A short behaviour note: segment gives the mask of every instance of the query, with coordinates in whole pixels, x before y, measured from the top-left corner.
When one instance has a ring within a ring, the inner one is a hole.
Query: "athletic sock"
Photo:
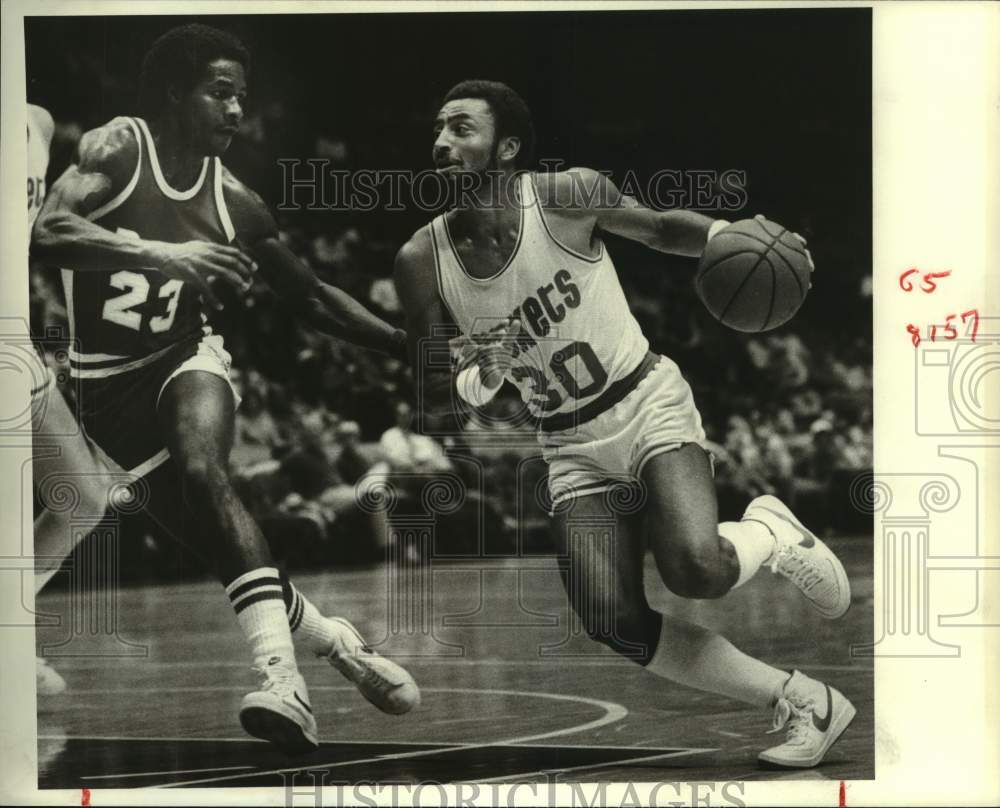
[[[255,666],[266,666],[273,657],[279,657],[295,668],[296,664],[293,645],[282,593],[282,588],[277,569],[272,567],[262,567],[247,572],[229,583],[225,588],[236,613],[237,619],[250,644]]]
[[[693,688],[726,696],[755,706],[771,708],[780,696],[789,674],[768,665],[743,653],[723,637],[701,626],[663,614],[658,644],[646,668],[656,675]]]
[[[309,650],[318,655],[325,655],[330,652],[333,642],[333,633],[336,628],[334,622],[323,616],[315,606],[291,582],[283,571],[280,575],[288,621],[291,633],[295,639],[304,642]]]
[[[730,542],[734,548],[739,565],[739,575],[731,589],[735,589],[749,581],[758,570],[771,556],[775,549],[775,537],[763,523],[748,520],[739,522],[723,522],[718,525],[718,533]]]

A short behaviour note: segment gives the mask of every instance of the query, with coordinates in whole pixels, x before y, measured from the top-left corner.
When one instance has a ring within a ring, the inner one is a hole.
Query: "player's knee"
[[[219,464],[207,458],[201,457],[186,458],[182,463],[180,471],[184,483],[186,494],[195,498],[207,497],[215,499],[230,486],[228,471]]]
[[[622,600],[603,604],[585,614],[580,614],[584,630],[591,639],[600,643],[625,656],[641,658],[649,644],[653,613],[647,605]]]
[[[663,573],[664,582],[668,589],[676,595],[689,598],[700,598],[713,597],[718,587],[719,567],[717,558],[686,550],[672,555]]]

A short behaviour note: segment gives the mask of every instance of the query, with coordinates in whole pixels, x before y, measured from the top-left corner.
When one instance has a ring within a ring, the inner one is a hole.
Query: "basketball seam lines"
[[[776,277],[776,271],[774,265],[765,255],[764,259],[767,263],[771,271],[772,277],[772,292],[770,298],[769,306],[767,312],[761,331],[766,331],[773,312],[773,307],[776,295],[776,286],[777,282]]]
[[[713,270],[729,259],[748,254],[759,255],[759,251],[754,249],[747,249],[735,253],[727,254],[701,271],[700,279],[702,280]]]
[[[780,233],[779,236],[774,238],[771,243],[766,245],[767,248],[764,253],[759,255],[758,260],[744,278],[737,289],[733,293],[725,308],[718,319],[724,323],[726,314],[734,301],[749,280],[759,267],[762,261],[766,259],[767,254],[780,237]],[[774,288],[772,285],[772,300],[773,302]],[[759,238],[755,240],[761,241]]]
[[[779,251],[775,250],[775,254],[778,255],[787,266],[790,273],[797,285],[800,299],[804,300],[806,294],[802,287],[801,283],[792,265]]]
[[[792,246],[781,240],[781,236],[792,231],[783,228],[781,232],[772,242],[768,242],[761,238],[748,233],[738,232],[730,235],[736,235],[770,246],[776,243],[779,243],[794,252],[805,257],[805,249]],[[764,228],[766,232],[771,233]]]
[[[719,317],[720,322],[725,323],[725,318],[732,304],[739,295],[742,289],[757,270],[764,259],[766,255],[760,255],[757,261],[751,269],[746,275],[732,295]]]

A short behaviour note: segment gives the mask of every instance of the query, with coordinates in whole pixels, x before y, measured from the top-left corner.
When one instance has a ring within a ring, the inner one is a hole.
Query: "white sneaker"
[[[263,666],[253,668],[264,677],[260,689],[245,696],[242,701],[239,715],[242,726],[251,735],[269,741],[288,755],[306,754],[318,748],[317,727],[304,680],[294,665],[275,655]]]
[[[770,733],[777,732],[787,727],[787,737],[784,743],[761,752],[757,758],[761,763],[784,768],[809,768],[819,764],[829,749],[847,728],[856,715],[856,708],[840,692],[805,676],[800,671],[794,671],[786,684],[781,698],[776,702],[773,728]]]
[[[823,617],[833,620],[840,617],[850,608],[851,596],[849,580],[842,564],[830,549],[798,520],[787,506],[774,496],[766,495],[753,499],[742,516],[743,521],[756,521],[765,525],[776,539],[776,550],[767,562],[772,572],[779,574],[791,581]]]
[[[381,656],[370,648],[352,624],[339,617],[326,618],[333,624],[333,645],[328,653],[323,654],[330,664],[357,687],[363,697],[383,712],[396,715],[406,713],[420,704],[420,691],[411,675],[396,663]]]
[[[36,657],[36,690],[38,695],[43,695],[47,696],[60,694],[66,690],[67,684],[64,678],[41,657]]]

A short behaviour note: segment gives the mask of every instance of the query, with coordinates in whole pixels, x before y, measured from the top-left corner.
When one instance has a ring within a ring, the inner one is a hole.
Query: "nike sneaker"
[[[839,618],[848,610],[851,600],[850,584],[843,565],[831,550],[799,521],[788,507],[774,496],[766,495],[751,500],[741,521],[756,521],[766,526],[775,538],[775,550],[766,563],[773,573],[783,576],[793,583],[824,618],[831,619]]]
[[[794,671],[784,687],[782,695],[775,704],[774,721],[771,733],[787,730],[786,742],[761,752],[757,759],[767,766],[783,768],[808,768],[818,765],[831,747],[840,737],[855,717],[856,709],[843,694],[823,683],[811,679],[798,671]]]
[[[263,676],[260,689],[245,696],[242,701],[239,715],[242,726],[250,735],[269,741],[288,755],[301,755],[318,749],[317,727],[304,680],[293,664],[275,655],[264,665],[254,669]]]
[[[324,656],[330,664],[357,687],[363,697],[383,712],[396,715],[408,712],[420,704],[420,691],[411,675],[396,663],[381,656],[369,647],[355,627],[346,620],[338,617],[331,617],[333,641],[331,648]]]

